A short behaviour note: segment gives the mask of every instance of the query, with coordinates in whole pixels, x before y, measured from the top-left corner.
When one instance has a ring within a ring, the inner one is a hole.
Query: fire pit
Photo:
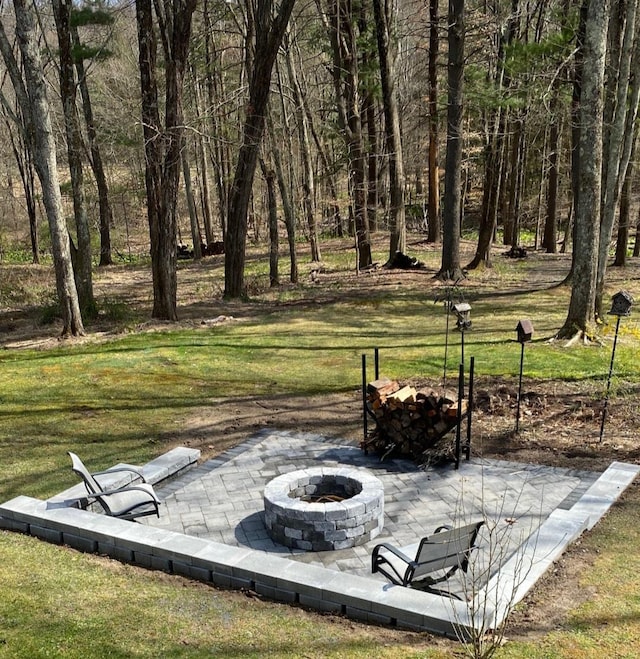
[[[367,472],[359,469],[317,467],[291,472],[275,478],[266,485],[264,493],[265,523],[270,537],[276,542],[291,548],[309,551],[321,551],[345,549],[365,543],[378,535],[383,527],[384,493],[382,482]]]

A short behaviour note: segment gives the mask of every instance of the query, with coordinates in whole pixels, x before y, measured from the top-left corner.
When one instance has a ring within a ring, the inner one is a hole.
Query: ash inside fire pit
[[[381,481],[365,471],[356,469],[319,467],[292,472],[276,478],[266,485],[264,494],[265,524],[271,538],[276,542],[295,549],[311,551],[323,551],[349,548],[369,541],[380,533],[383,523],[384,493]]]
[[[297,488],[289,492],[289,498],[299,498],[301,501],[309,503],[323,503],[344,501],[358,494],[362,491],[362,486],[360,482],[352,479],[346,480],[344,477],[338,480],[337,476],[329,475],[325,475],[319,479],[314,477],[310,479],[312,482]]]
[[[330,502],[343,501],[346,497],[340,495],[334,494],[320,494],[316,495],[308,495],[299,498],[305,502],[326,503]]]

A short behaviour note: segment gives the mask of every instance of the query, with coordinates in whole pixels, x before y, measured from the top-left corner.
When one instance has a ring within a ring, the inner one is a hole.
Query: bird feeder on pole
[[[471,305],[466,302],[461,302],[453,305],[453,310],[456,315],[456,328],[461,332],[461,363],[463,367],[465,362],[464,351],[464,335],[466,330],[471,328],[472,322],[470,318]]]

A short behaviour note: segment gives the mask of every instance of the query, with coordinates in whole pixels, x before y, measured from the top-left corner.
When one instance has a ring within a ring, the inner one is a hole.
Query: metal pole
[[[464,386],[463,382],[464,378],[464,369],[462,364],[459,365],[459,383],[458,390],[457,413],[456,438],[455,453],[455,469],[459,468],[461,448],[461,429],[462,401],[464,394]]]
[[[375,380],[379,379],[379,349],[375,347],[374,352],[374,360]]]
[[[523,341],[521,344],[520,371],[519,376],[519,382],[517,404],[517,411],[515,433],[517,434],[519,431],[520,409],[521,396],[522,384],[523,371],[524,349],[525,345]]]
[[[443,381],[443,390],[446,390],[447,369],[448,349],[449,325],[450,304],[450,300],[447,300],[447,318],[446,323],[445,346],[444,364]]]
[[[474,357],[472,356],[470,360],[470,374],[468,398],[467,415],[467,438],[465,451],[465,455],[467,462],[470,458],[471,448],[471,434],[472,420],[473,398],[474,368]]]
[[[368,434],[367,404],[367,395],[366,388],[367,390],[366,373],[366,355],[362,353],[362,389],[363,411],[363,445],[365,446],[365,453],[366,451],[366,444],[364,444],[366,442]]]
[[[620,316],[617,317],[614,340],[608,376],[606,392],[600,431],[599,441],[602,442],[603,438],[605,422],[607,413],[609,396],[611,379],[618,336],[620,320]]]

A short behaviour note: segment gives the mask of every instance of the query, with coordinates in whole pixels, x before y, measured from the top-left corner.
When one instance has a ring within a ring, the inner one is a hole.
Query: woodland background
[[[177,257],[199,258],[225,249],[225,297],[246,296],[245,267],[247,243],[270,243],[270,284],[276,287],[285,277],[277,265],[286,250],[287,280],[298,280],[297,244],[308,242],[312,261],[320,263],[326,237],[353,235],[357,270],[372,266],[371,234],[389,234],[389,260],[406,249],[406,230],[420,232],[428,242],[441,245],[440,279],[458,280],[467,271],[491,265],[495,241],[515,250],[522,245],[551,252],[573,250],[572,293],[567,319],[559,335],[589,337],[602,314],[605,273],[614,248],[616,267],[640,249],[638,241],[629,244],[637,223],[634,163],[640,82],[634,74],[639,56],[637,0],[463,0],[416,2],[409,0],[323,0],[274,3],[270,0],[85,3],[16,1],[2,7],[0,47],[6,68],[2,86],[3,131],[0,242],[4,259],[53,259],[64,334],[83,334],[84,321],[97,313],[91,269],[131,258],[131,238],[149,232],[155,318],[177,320]],[[474,257],[463,263],[460,256],[461,235],[478,241]]]

